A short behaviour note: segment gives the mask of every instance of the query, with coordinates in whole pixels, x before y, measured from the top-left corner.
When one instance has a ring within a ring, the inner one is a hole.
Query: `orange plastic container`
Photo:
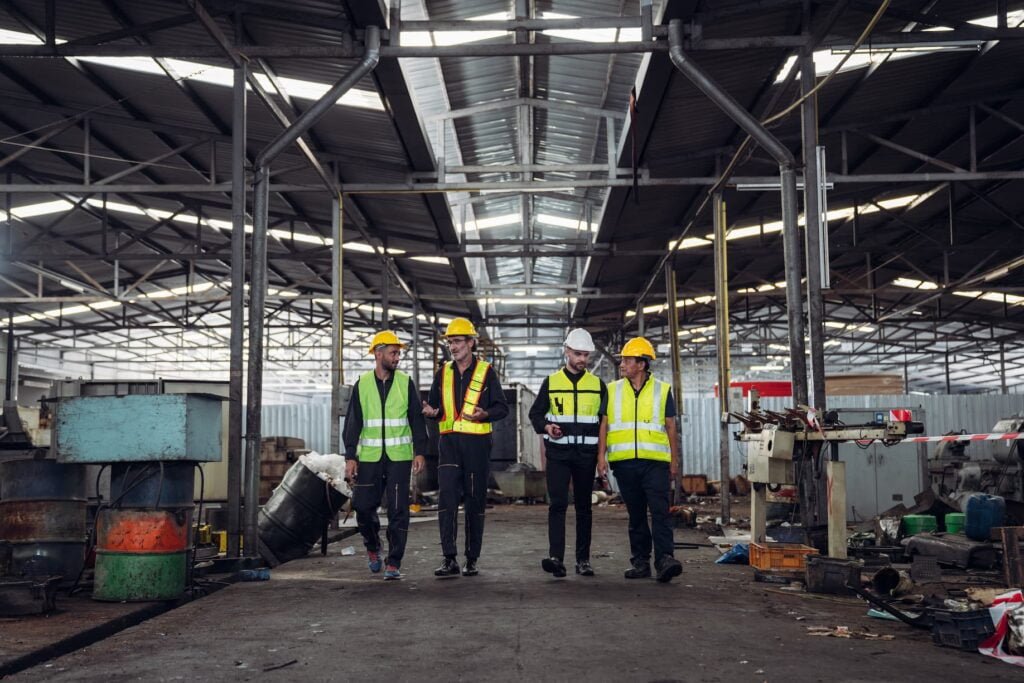
[[[788,543],[770,543],[764,544],[752,542],[749,547],[749,564],[755,568],[764,571],[805,571],[807,556],[820,554],[818,550],[812,547],[800,544]]]
[[[97,549],[101,551],[125,553],[168,553],[181,552],[189,548],[189,515],[185,512],[158,510],[115,509],[101,511],[97,524]]]

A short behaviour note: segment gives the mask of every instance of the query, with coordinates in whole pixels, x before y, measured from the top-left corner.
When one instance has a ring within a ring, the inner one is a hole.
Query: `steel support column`
[[[819,169],[817,149],[818,129],[816,96],[811,95],[801,105],[802,142],[804,162],[804,202],[807,279],[807,304],[810,374],[810,389],[808,398],[811,406],[822,409],[826,407],[824,355],[824,301],[822,295],[822,240],[827,233],[827,223],[823,225],[819,194],[819,186],[824,169]],[[802,95],[806,96],[815,87],[815,67],[811,53],[804,53],[800,59],[800,82]]]
[[[794,397],[798,403],[807,403],[807,380],[802,299],[800,291],[800,252],[797,210],[795,159],[792,153],[756,119],[725,91],[689,57],[682,51],[683,32],[681,20],[672,19],[669,26],[669,56],[674,65],[705,95],[735,121],[738,126],[760,145],[778,162],[780,167],[786,291],[789,326],[792,381]]]
[[[712,206],[714,233],[715,308],[716,318],[717,375],[719,392],[719,440],[721,516],[723,525],[728,525],[731,514],[731,504],[729,488],[730,474],[730,434],[728,416],[731,409],[729,401],[729,389],[731,382],[729,338],[728,276],[725,204],[721,192],[715,192],[712,199]]]
[[[267,241],[269,214],[270,165],[277,156],[294,143],[336,104],[337,100],[375,67],[379,59],[379,29],[374,26],[366,27],[366,51],[359,64],[335,84],[301,116],[283,131],[260,152],[254,164],[254,198],[250,296],[248,389],[246,447],[246,485],[245,552],[255,554],[258,540],[257,520],[261,426],[264,309],[267,285]],[[335,242],[332,250],[337,253],[341,248],[341,242]]]
[[[238,557],[240,553],[241,522],[243,437],[242,421],[243,409],[245,284],[245,243],[246,197],[245,154],[247,118],[246,79],[247,65],[234,69],[233,97],[232,166],[231,311],[229,390],[228,461],[228,557]]]
[[[673,397],[674,395],[676,406],[677,445],[680,455],[679,471],[674,484],[674,492],[675,502],[678,503],[682,496],[682,476],[687,469],[683,466],[682,437],[682,422],[683,406],[682,385],[681,352],[679,341],[679,320],[677,304],[677,289],[675,269],[670,265],[666,269],[665,278],[668,326],[671,358]]]
[[[331,279],[332,287],[331,379],[330,436],[330,453],[341,453],[340,421],[341,415],[341,388],[344,382],[342,349],[343,339],[343,260],[341,250],[344,232],[343,195],[339,195],[332,200],[332,238],[333,242]]]

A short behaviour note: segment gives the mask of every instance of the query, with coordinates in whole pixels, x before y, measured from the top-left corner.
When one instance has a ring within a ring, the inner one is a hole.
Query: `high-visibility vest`
[[[463,397],[461,409],[456,409],[456,404],[454,384],[454,361],[449,361],[443,366],[441,386],[442,400],[442,415],[439,422],[439,430],[440,434],[455,433],[476,434],[483,435],[492,433],[492,425],[488,422],[476,422],[462,419],[462,414],[473,412],[478,405],[490,364],[482,360],[478,360]]]
[[[554,449],[580,447],[585,450],[596,450],[598,443],[602,380],[586,370],[583,375],[574,384],[563,368],[548,377],[548,387],[549,407],[546,420],[559,426],[562,432],[562,437],[555,439],[545,433],[544,437],[548,447]]]
[[[608,385],[608,426],[606,440],[607,461],[612,462],[636,458],[671,462],[671,448],[665,425],[665,415],[670,385],[649,376],[638,395],[628,380],[622,379]]]
[[[362,411],[363,423],[359,438],[357,457],[360,462],[378,462],[385,451],[391,461],[409,461],[413,459],[413,445],[412,430],[408,417],[410,378],[404,373],[395,370],[386,398],[382,402],[374,371],[362,375],[358,382],[358,395]]]

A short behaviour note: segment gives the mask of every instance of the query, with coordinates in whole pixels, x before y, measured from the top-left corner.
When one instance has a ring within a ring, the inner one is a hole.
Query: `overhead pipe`
[[[800,239],[797,222],[797,193],[796,172],[797,162],[793,154],[753,116],[726,92],[683,51],[683,33],[681,19],[672,19],[669,24],[669,57],[678,70],[706,96],[729,116],[735,123],[777,161],[780,167],[786,294],[792,379],[794,400],[802,405],[807,403],[808,388],[804,336],[803,306],[801,294]]]
[[[253,230],[251,252],[251,274],[246,429],[244,550],[249,556],[256,553],[258,541],[258,512],[261,422],[264,316],[267,282],[267,241],[269,218],[270,164],[285,150],[293,144],[335,105],[338,99],[375,68],[380,58],[380,33],[378,27],[370,26],[365,29],[365,52],[358,65],[336,83],[305,112],[275,138],[257,155],[254,166]],[[332,248],[336,251],[341,248],[341,243],[335,243]]]

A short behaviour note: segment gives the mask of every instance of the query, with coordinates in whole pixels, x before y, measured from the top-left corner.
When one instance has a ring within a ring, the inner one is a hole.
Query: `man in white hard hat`
[[[404,346],[394,332],[383,329],[372,338],[369,350],[375,361],[374,369],[363,374],[354,388],[346,417],[343,440],[346,450],[346,475],[353,483],[353,509],[367,552],[370,572],[377,573],[384,567],[384,580],[398,580],[409,526],[409,487],[411,474],[423,470],[427,439],[424,420],[419,403],[419,393],[412,378],[397,369]],[[387,537],[389,546],[386,559],[381,558],[380,525],[377,510],[387,489]]]
[[[607,413],[607,388],[604,382],[587,370],[588,361],[595,348],[590,334],[585,329],[577,328],[570,331],[564,342],[565,365],[544,380],[528,415],[536,432],[543,435],[545,441],[547,489],[550,501],[548,519],[549,553],[541,562],[543,570],[559,578],[567,576],[564,562],[565,542],[565,520],[569,499],[569,485],[572,481],[576,523],[575,572],[583,576],[594,576],[590,558],[592,517],[591,500],[598,456],[601,418]]]

